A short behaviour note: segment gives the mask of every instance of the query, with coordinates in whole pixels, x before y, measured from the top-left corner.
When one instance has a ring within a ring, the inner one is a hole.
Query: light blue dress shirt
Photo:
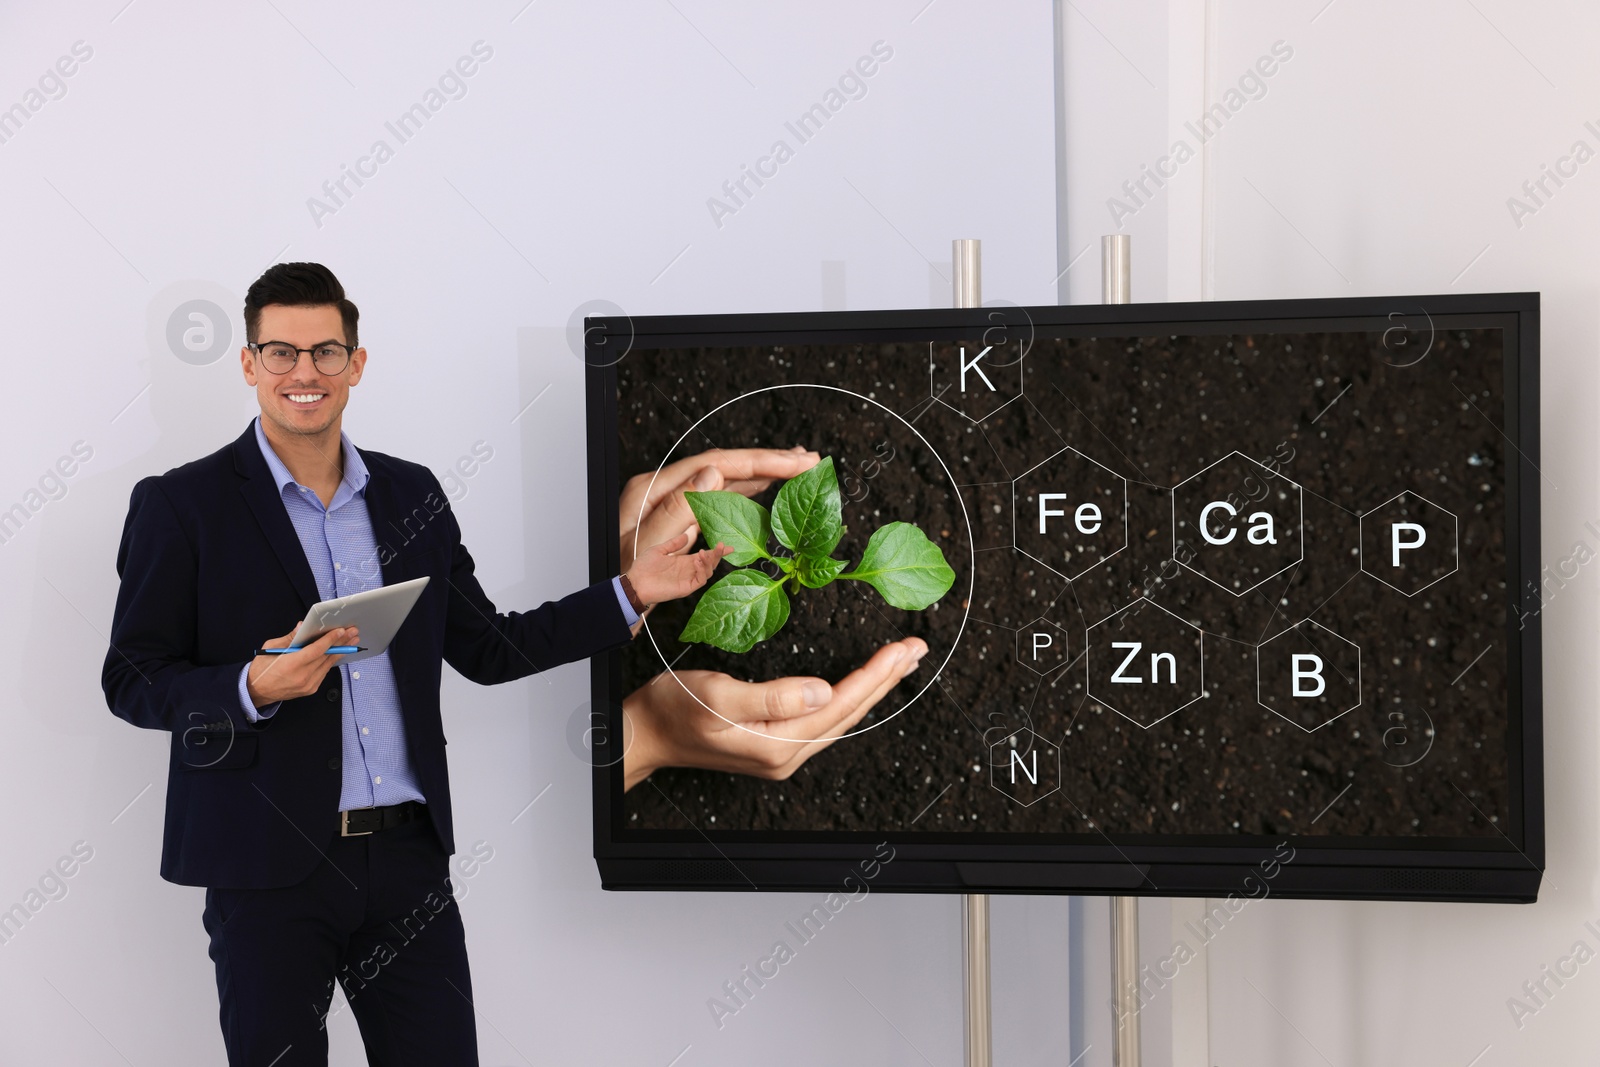
[[[326,508],[316,493],[296,482],[265,436],[258,417],[255,427],[257,441],[312,570],[320,599],[326,600],[383,586],[376,542],[364,497],[369,471],[346,435],[340,434],[345,476]],[[341,672],[341,810],[397,804],[408,800],[425,801],[408,760],[400,703],[388,652],[354,663],[342,662],[335,668]],[[247,666],[240,680],[241,702],[251,721],[270,718],[279,711],[279,703],[256,709],[246,690]]]
[[[266,438],[258,417],[254,425],[257,441],[306,556],[322,601],[383,586],[376,542],[363,494],[371,474],[347,436],[340,433],[345,476],[326,508],[314,491],[298,484]],[[388,651],[357,662],[341,662],[341,773],[340,810],[397,804],[409,800],[425,802],[408,759],[401,708]],[[247,691],[248,664],[240,673],[239,694],[243,711],[252,722],[270,718],[279,711],[279,703],[256,709]],[[630,627],[638,620],[615,577],[612,586]]]

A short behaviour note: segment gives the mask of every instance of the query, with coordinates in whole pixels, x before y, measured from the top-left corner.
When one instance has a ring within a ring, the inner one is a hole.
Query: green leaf
[[[803,557],[798,557],[796,576],[800,584],[808,588],[821,588],[831,583],[848,564],[848,561],[824,557]]]
[[[789,617],[789,602],[780,582],[775,582],[760,572],[752,569],[740,569],[731,572],[707,589],[698,602],[679,638],[684,641],[704,643],[730,652],[743,653],[772,636]]]
[[[766,548],[771,535],[769,515],[764,507],[740,493],[731,491],[687,491],[685,497],[699,525],[708,547],[714,547],[720,541],[735,550],[723,558],[732,565],[741,566],[769,557]]]
[[[906,522],[893,522],[880,528],[872,534],[859,564],[855,570],[840,577],[859,579],[870,583],[891,606],[908,610],[921,610],[935,602],[953,586],[955,576],[939,548],[916,526]]]
[[[771,529],[777,540],[800,556],[827,556],[838,543],[844,531],[841,499],[832,457],[826,457],[810,469],[789,479],[778,491],[771,517]]]

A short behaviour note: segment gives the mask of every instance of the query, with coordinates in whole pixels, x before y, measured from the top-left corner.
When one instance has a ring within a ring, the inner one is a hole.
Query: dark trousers
[[[478,1061],[471,985],[462,921],[448,882],[448,859],[425,817],[365,836],[342,837],[333,832],[323,848],[325,858],[305,881],[292,887],[258,890],[208,889],[203,917],[218,982],[221,1023],[230,1067],[326,1067],[328,1053],[327,1022],[336,978],[342,985],[373,1067],[476,1067]]]

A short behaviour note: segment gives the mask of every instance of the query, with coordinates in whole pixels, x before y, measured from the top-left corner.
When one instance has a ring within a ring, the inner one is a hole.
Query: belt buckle
[[[340,815],[340,836],[344,837],[359,836],[366,836],[370,835],[375,831],[363,831],[351,832],[348,828],[350,810],[373,810],[372,805],[365,808],[341,810]]]

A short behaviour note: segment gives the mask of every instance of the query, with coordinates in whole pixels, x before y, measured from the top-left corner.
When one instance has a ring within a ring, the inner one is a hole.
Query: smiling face
[[[294,369],[276,375],[262,366],[254,351],[246,347],[241,352],[241,363],[246,382],[255,387],[263,418],[284,435],[337,438],[342,413],[348,401],[349,389],[360,381],[366,357],[364,348],[356,348],[344,370],[332,376],[317,369],[308,350],[300,353]],[[282,342],[307,350],[329,341],[344,344],[347,339],[337,305],[293,306],[273,304],[261,309],[257,333],[257,343]]]

